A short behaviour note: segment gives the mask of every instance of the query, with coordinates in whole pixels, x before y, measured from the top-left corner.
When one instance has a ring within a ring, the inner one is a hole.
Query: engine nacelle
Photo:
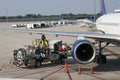
[[[71,50],[71,54],[75,60],[76,60],[80,63],[86,63],[84,64],[92,62],[94,59],[96,55],[96,50],[91,42],[90,42],[86,40],[79,40],[75,41],[73,45]]]

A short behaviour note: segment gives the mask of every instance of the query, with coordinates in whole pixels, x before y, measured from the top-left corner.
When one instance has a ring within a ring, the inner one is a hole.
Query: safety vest
[[[48,49],[48,41],[46,40],[42,40],[41,43],[41,48],[44,50]]]

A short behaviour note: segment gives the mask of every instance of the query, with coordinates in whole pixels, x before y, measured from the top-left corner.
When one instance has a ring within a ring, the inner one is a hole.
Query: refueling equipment
[[[42,35],[41,39],[36,39],[36,43],[35,45],[33,41],[32,40],[32,45],[26,45],[17,49],[18,50],[14,50],[14,59],[13,63],[17,66],[23,66],[21,65],[30,66],[40,67],[43,62],[49,62],[49,61],[53,63],[53,62],[56,63],[61,63],[65,61],[63,60],[67,58],[67,52],[69,52],[70,48],[67,44],[63,44],[61,40],[54,40],[48,41],[45,36],[46,35]]]

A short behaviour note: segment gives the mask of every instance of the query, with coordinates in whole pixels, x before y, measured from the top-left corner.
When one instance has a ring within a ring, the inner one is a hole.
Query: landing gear
[[[95,59],[95,62],[101,64],[106,64],[107,63],[106,56],[104,55],[97,55]]]
[[[98,43],[98,53],[95,59],[95,62],[100,64],[104,64],[107,63],[106,56],[102,54],[102,50],[108,45],[110,44],[110,42],[106,42],[105,46],[102,47],[102,42],[104,42],[99,40]]]

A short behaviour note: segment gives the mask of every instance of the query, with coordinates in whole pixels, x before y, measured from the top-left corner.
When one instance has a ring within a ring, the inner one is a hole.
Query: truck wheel
[[[59,63],[60,61],[60,63],[64,63],[64,61],[66,57],[65,55],[60,55]]]
[[[25,62],[25,66],[28,66],[27,62],[26,64]]]
[[[20,64],[17,62],[13,64],[15,64],[18,68],[19,67],[23,65],[24,64]]]
[[[41,67],[41,61],[40,60],[36,60],[35,65],[35,67],[38,67],[36,68]]]
[[[60,62],[61,64],[64,63],[64,59],[60,59]]]

